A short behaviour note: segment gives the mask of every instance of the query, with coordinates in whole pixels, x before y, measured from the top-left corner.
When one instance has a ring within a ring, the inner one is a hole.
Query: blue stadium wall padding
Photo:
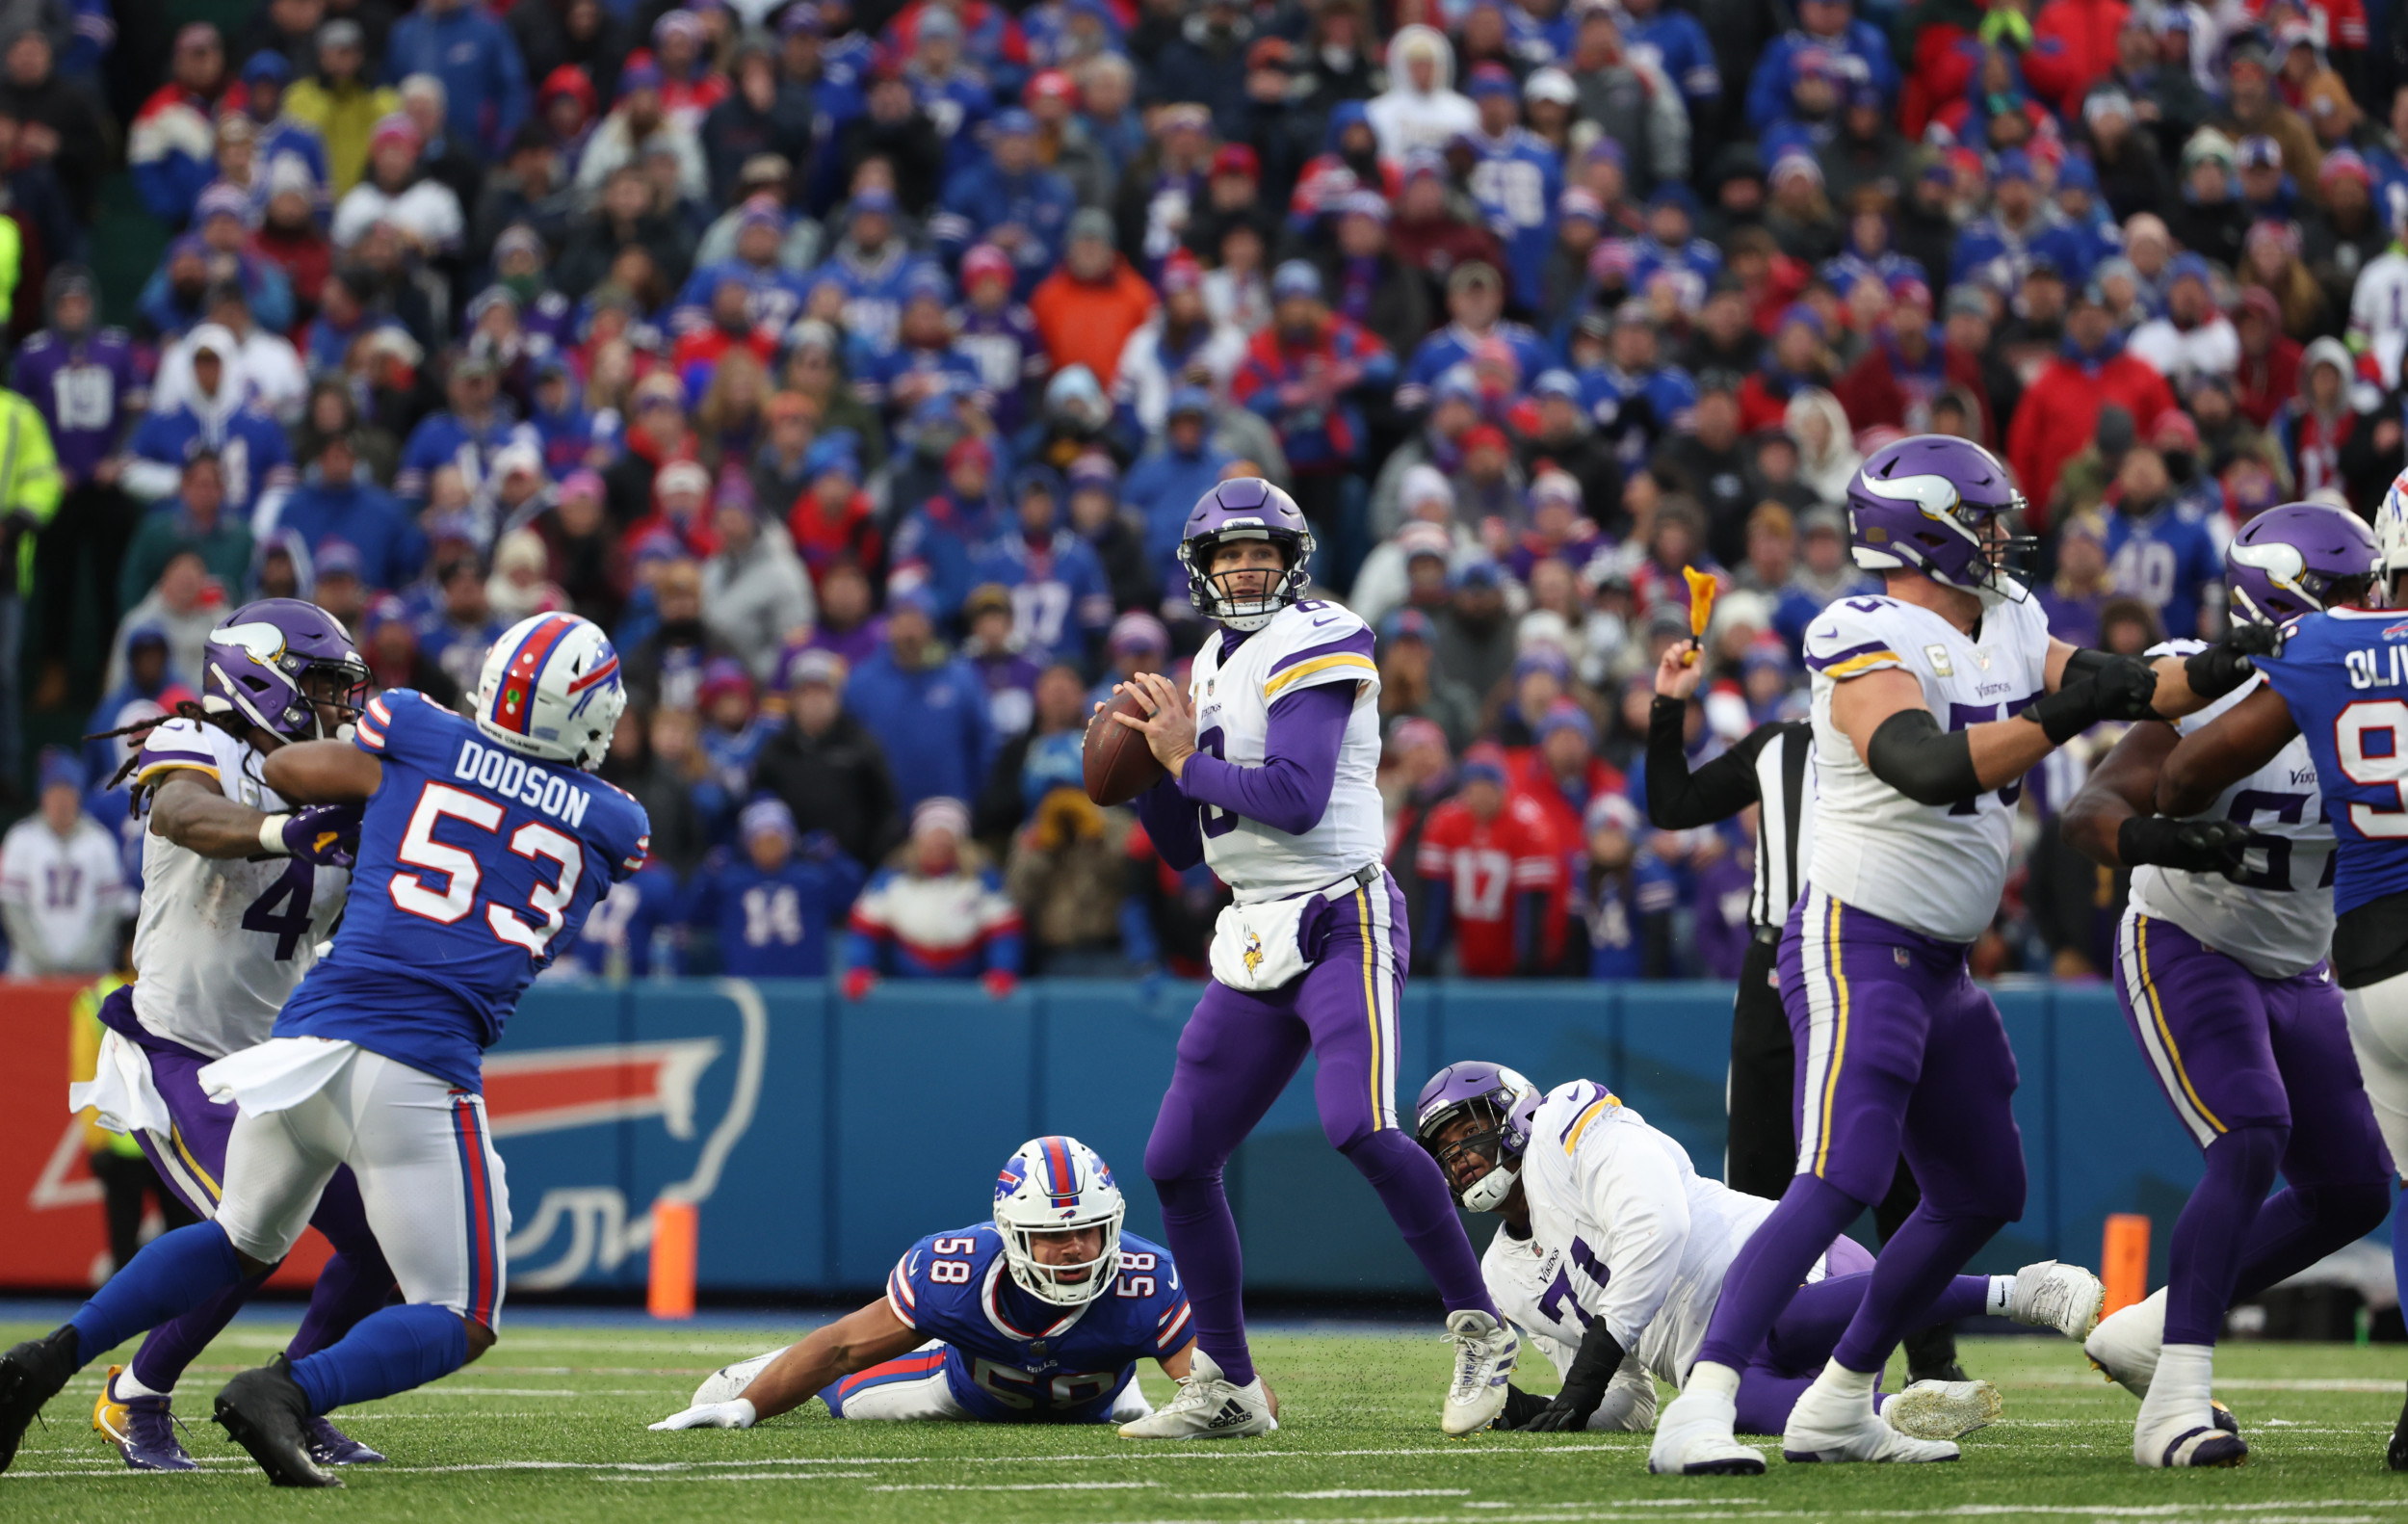
[[[515,1289],[641,1287],[646,1276],[650,1205],[664,1196],[700,1203],[700,1281],[707,1290],[802,1293],[871,1292],[915,1238],[986,1218],[998,1166],[1027,1137],[1071,1132],[1104,1154],[1129,1198],[1129,1230],[1158,1238],[1161,1215],[1144,1169],[1144,1147],[1197,988],[1161,982],[1035,981],[1000,1002],[974,986],[889,982],[853,1003],[820,982],[694,981],[610,985],[542,983],[531,991],[492,1057],[488,1095],[513,1205],[510,1274]],[[2044,1256],[2095,1264],[2106,1216],[2131,1210],[2152,1217],[2154,1274],[2162,1277],[2165,1238],[2198,1170],[2197,1155],[2151,1081],[2108,989],[2030,985],[1995,990],[2020,1064],[2015,1105],[2030,1183],[2026,1214],[1986,1248],[1976,1268],[2001,1271]],[[1720,1174],[1731,987],[1717,984],[1487,984],[1430,981],[1407,988],[1395,1097],[1404,1126],[1421,1083],[1443,1063],[1479,1057],[1511,1064],[1542,1085],[1597,1078],[1688,1148],[1701,1173]],[[1427,1285],[1368,1188],[1322,1134],[1309,1056],[1226,1170],[1253,1290],[1331,1295],[1423,1291]]]

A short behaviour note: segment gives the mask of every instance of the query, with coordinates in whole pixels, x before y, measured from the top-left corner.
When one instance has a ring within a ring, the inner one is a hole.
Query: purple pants
[[[139,1023],[129,985],[111,992],[98,1014],[104,1024],[143,1047],[172,1125],[166,1140],[144,1131],[134,1136],[163,1182],[197,1216],[214,1221],[236,1105],[210,1100],[196,1077],[210,1057],[150,1033]],[[336,1250],[313,1288],[310,1306],[288,1351],[296,1359],[332,1343],[361,1318],[382,1305],[395,1281],[370,1229],[355,1179],[349,1168],[340,1168],[330,1179],[310,1221]],[[131,1364],[136,1377],[153,1390],[170,1391],[185,1366],[222,1330],[260,1283],[249,1279],[152,1331]]]
[[[1317,1057],[1316,1098],[1325,1136],[1370,1182],[1449,1308],[1495,1312],[1439,1167],[1398,1123],[1394,1100],[1399,1049],[1398,1013],[1410,949],[1403,895],[1384,872],[1366,887],[1348,880],[1315,897],[1304,909],[1297,934],[1309,971],[1284,987],[1255,994],[1210,983],[1180,1038],[1175,1068],[1146,1151],[1145,1166],[1162,1203],[1165,1237],[1190,1294],[1199,1346],[1241,1386],[1253,1378],[1242,1314],[1243,1255],[1221,1178],[1225,1162],[1285,1089],[1309,1050]]]
[[[1970,979],[1964,946],[1928,938],[1811,888],[1794,907],[1780,948],[1779,980],[1796,1049],[1797,1173],[1819,1176],[1867,1206],[1884,1199],[1902,1151],[1928,1205],[1937,1214],[2016,1220],[2023,1214],[2027,1185],[2020,1134],[2010,1110],[2018,1070],[1996,1006]]]

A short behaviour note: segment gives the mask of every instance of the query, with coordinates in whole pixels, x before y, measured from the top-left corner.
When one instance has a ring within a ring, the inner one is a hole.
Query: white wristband
[[[259,828],[258,837],[262,851],[271,855],[287,856],[291,854],[282,835],[283,825],[292,817],[288,811],[265,815]]]

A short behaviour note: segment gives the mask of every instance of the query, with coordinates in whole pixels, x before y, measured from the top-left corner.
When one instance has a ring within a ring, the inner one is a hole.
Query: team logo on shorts
[[[1264,959],[1264,954],[1258,933],[1249,931],[1246,934],[1243,959],[1249,974],[1258,970]]]

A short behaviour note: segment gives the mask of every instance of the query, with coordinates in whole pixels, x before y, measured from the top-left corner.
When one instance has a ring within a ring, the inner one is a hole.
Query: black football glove
[[[2188,820],[2135,816],[2124,820],[2117,830],[2118,854],[2127,866],[2155,865],[2196,873],[2234,876],[2240,871],[2243,853],[2252,833],[2238,824],[2227,821]]]
[[[1550,1399],[1508,1384],[1505,1406],[1491,1427],[1500,1431],[1522,1430],[1550,1406]]]
[[[1529,1432],[1559,1432],[1584,1430],[1602,1403],[1608,1387],[1624,1358],[1624,1351],[1607,1330],[1604,1322],[1589,1325],[1557,1396],[1523,1427]]]
[[[2043,696],[2021,712],[2021,718],[2039,723],[2053,746],[2061,746],[2101,721],[2135,722],[2156,717],[2151,707],[2156,686],[2156,674],[2148,663],[2133,658],[2118,657],[2095,664],[2089,680],[2069,685]]]
[[[2193,693],[2208,701],[2221,697],[2245,682],[2256,671],[2252,657],[2280,655],[2283,642],[2281,629],[2269,624],[2241,624],[2232,627],[2221,641],[2185,659],[2185,675]]]

